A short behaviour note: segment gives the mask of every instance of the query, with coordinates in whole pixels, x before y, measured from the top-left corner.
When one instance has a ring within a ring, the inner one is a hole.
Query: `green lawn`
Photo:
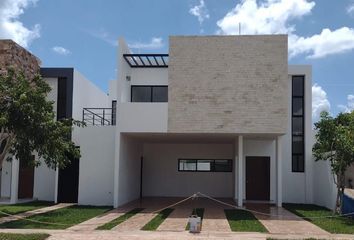
[[[132,210],[117,218],[107,223],[96,228],[98,230],[109,230],[125,221],[143,210],[143,208],[136,208]]]
[[[312,218],[310,219],[305,217],[309,217],[316,216],[314,217],[327,216],[332,215],[332,212],[326,208],[315,205],[307,204],[284,204],[283,207],[297,215],[302,217],[323,229],[331,233],[348,234],[354,234],[354,220],[346,217],[322,218]]]
[[[197,209],[193,209],[192,214],[192,215],[196,215],[202,218],[200,219],[203,220],[204,210],[204,208],[195,208]],[[190,226],[189,222],[188,222],[185,229],[188,230],[189,230]]]
[[[0,240],[43,240],[48,238],[50,236],[47,234],[20,234],[4,233],[0,233]]]
[[[244,210],[230,209],[225,209],[225,214],[229,223],[230,227],[232,231],[245,232],[267,232],[266,228],[257,220],[253,214],[249,212]]]
[[[4,212],[10,214],[16,214],[28,211],[34,210],[40,208],[49,206],[54,204],[53,202],[37,201],[33,201],[35,202],[22,203],[11,205],[0,205],[0,213],[0,217],[4,217],[8,215],[1,213],[2,212]]]
[[[32,229],[64,229],[80,223],[85,221],[98,215],[100,215],[109,210],[111,210],[111,207],[104,207],[82,206],[71,206],[64,208],[58,209],[53,211],[28,217],[27,219],[36,221],[53,223],[57,223],[59,225],[48,224],[42,223],[38,223],[25,220],[18,220],[1,224],[0,223],[0,228],[9,228]]]
[[[162,222],[167,218],[174,209],[168,208],[162,211],[145,225],[146,226],[143,226],[141,230],[153,231],[157,229]]]

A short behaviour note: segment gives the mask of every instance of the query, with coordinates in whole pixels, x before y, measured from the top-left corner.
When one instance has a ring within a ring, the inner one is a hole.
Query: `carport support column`
[[[117,208],[119,205],[119,164],[120,160],[121,142],[121,134],[117,126],[117,131],[115,139],[115,152],[114,171],[114,180],[113,199],[113,204],[114,208]]]
[[[237,174],[237,205],[240,207],[244,206],[243,205],[243,160],[243,136],[238,136],[238,149]]]
[[[19,175],[19,160],[13,158],[11,164],[12,164],[11,171],[11,188],[10,203],[13,204],[17,203],[18,201],[18,193]]]
[[[282,207],[282,151],[281,140],[281,136],[278,136],[276,140],[276,172],[277,172],[276,176],[277,182],[276,181],[277,192],[276,190],[277,194],[276,203],[278,207]]]

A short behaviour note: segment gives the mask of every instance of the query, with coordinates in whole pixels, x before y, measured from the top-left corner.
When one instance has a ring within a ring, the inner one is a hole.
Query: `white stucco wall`
[[[115,80],[110,80],[109,83],[109,88],[108,92],[109,102],[112,102],[113,100],[117,100],[117,82],[119,81]]]
[[[55,201],[55,170],[51,169],[46,166],[44,162],[42,162],[40,166],[36,167],[34,171],[34,181],[33,198],[40,200],[47,201]]]
[[[135,68],[131,70],[131,85],[168,85],[168,68]]]
[[[118,186],[118,204],[119,206],[138,198],[140,193],[140,159],[143,153],[143,147],[142,143],[134,139],[123,134],[120,134],[120,138],[116,144],[116,149],[118,144],[120,151],[118,159],[118,164],[114,165],[117,171],[118,183],[117,188]]]
[[[53,101],[53,109],[55,113],[57,112],[58,88],[58,78],[44,78],[44,80],[48,83],[51,88],[51,90],[48,94],[47,97],[48,100]]]
[[[251,156],[270,157],[270,201],[275,203],[276,199],[276,166],[275,145],[275,141],[273,140],[259,140],[245,139],[244,142],[244,160],[245,164],[243,165],[244,169],[243,174],[244,181],[243,179],[244,184],[243,189],[244,191],[243,196],[244,194],[244,199],[246,199],[246,168],[247,162],[246,158]]]
[[[167,103],[127,103],[120,103],[117,109],[117,119],[118,127],[120,132],[167,132],[167,120],[168,108]]]
[[[10,197],[11,191],[11,162],[5,160],[2,165],[1,178],[1,197]]]
[[[115,126],[109,126],[100,127],[94,126],[89,126],[80,130],[80,147],[81,153],[79,179],[79,194],[78,203],[84,205],[113,205],[113,190],[114,168],[114,148]]]
[[[282,138],[282,167],[283,171],[282,175],[283,183],[283,202],[300,203],[313,203],[313,170],[312,147],[313,143],[312,136],[312,70],[310,65],[289,65],[288,70],[289,74],[288,79],[290,83],[288,93],[289,98],[288,105],[288,129],[286,134]],[[292,103],[291,99],[292,85],[291,83],[292,79],[292,75],[305,75],[305,124],[304,128],[305,132],[305,172],[292,172],[292,158],[291,125],[291,117]]]
[[[314,203],[318,205],[326,207],[330,209],[333,209],[335,205],[336,197],[336,185],[335,185],[333,176],[331,172],[331,169],[329,161],[318,161],[314,163],[313,179],[314,189]]]
[[[117,97],[118,103],[121,102],[130,102],[130,97],[131,93],[130,89],[131,83],[127,80],[126,76],[131,76],[131,69],[130,67],[123,57],[123,54],[129,54],[131,53],[129,48],[123,38],[120,38],[118,42],[118,48],[117,55],[118,53],[117,60],[118,58],[117,65],[118,72],[117,79],[118,79],[117,86]]]
[[[90,81],[85,78],[81,73],[74,69],[73,88],[73,112],[72,117],[76,120],[82,121],[83,108],[87,107],[88,108],[111,108],[111,101],[110,103],[108,95]],[[72,139],[76,144],[80,145],[79,134],[80,128],[75,127],[72,135]]]
[[[194,193],[199,191],[206,194],[216,197],[233,197],[233,172],[178,172],[178,158],[213,159],[233,159],[233,144],[165,144],[151,143],[149,144],[144,144],[143,182],[143,196],[167,196],[182,197],[189,196]]]

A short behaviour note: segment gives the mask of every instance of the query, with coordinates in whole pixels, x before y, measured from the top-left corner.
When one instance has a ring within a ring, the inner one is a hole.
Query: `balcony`
[[[107,126],[116,125],[116,109],[114,108],[83,108],[83,122],[88,126]]]

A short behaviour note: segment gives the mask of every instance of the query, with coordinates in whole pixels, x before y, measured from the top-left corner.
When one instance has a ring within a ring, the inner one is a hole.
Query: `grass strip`
[[[143,210],[143,208],[135,208],[128,212],[109,222],[96,228],[96,230],[109,230],[120,224],[130,218]]]
[[[249,212],[244,210],[230,209],[225,209],[225,214],[228,221],[231,229],[232,231],[245,232],[268,232],[265,227],[261,224],[253,214]]]
[[[141,230],[152,231],[156,230],[162,223],[172,212],[175,209],[167,208],[158,213],[157,216],[156,216],[145,225],[143,226]]]
[[[331,233],[342,234],[354,234],[354,219],[347,217],[342,217],[338,216],[336,217],[326,218],[323,216],[331,216],[333,212],[326,208],[315,205],[309,204],[283,204],[283,207],[289,211],[299,216],[325,230]],[[306,218],[308,217],[317,217],[315,218]]]
[[[204,208],[195,208],[197,209],[193,209],[192,214],[193,215],[198,215],[196,216],[201,217],[201,221],[203,220],[204,212]],[[186,226],[185,230],[189,230],[190,228],[190,226],[189,221]]]
[[[63,208],[52,211],[45,213],[31,216],[25,219],[20,220],[17,220],[0,224],[0,228],[7,228],[30,229],[65,229],[74,225],[78,224],[96,216],[100,215],[111,209],[111,207],[104,207],[82,206],[71,206],[69,207]],[[58,225],[51,224],[31,222],[26,219],[38,221],[43,222],[55,223]]]
[[[0,205],[0,211],[9,214],[13,215],[41,208],[53,205],[54,204],[53,202],[41,201],[32,201],[34,202],[21,203],[10,205]],[[9,216],[0,212],[0,217],[4,217]]]
[[[0,240],[42,240],[46,239],[51,235],[45,234],[22,234],[4,233],[0,233]]]

